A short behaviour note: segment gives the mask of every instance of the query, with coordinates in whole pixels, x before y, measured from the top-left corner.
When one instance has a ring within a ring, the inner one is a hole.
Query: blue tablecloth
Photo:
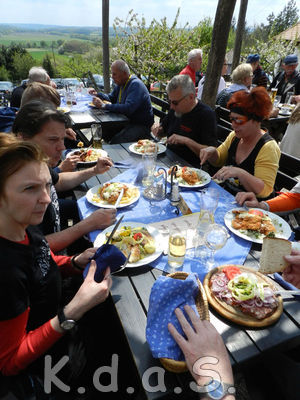
[[[130,206],[119,209],[117,214],[118,218],[124,214],[123,224],[127,221],[138,222],[146,224],[169,219],[176,218],[175,209],[170,203],[168,199],[158,202],[150,202],[142,196],[143,187],[139,186],[141,195],[138,201]],[[251,247],[251,242],[247,241],[232,234],[231,235],[223,249],[216,252],[215,257],[216,265],[222,265],[230,263],[235,264],[243,264],[248,254]],[[209,185],[217,188],[220,192],[220,197],[218,207],[215,214],[215,222],[224,225],[224,216],[226,212],[234,207],[232,204],[234,197],[218,185],[212,181]],[[202,281],[207,272],[205,264],[198,259],[194,258],[194,248],[187,251],[183,266],[179,269],[188,273],[193,272],[198,274],[200,280]],[[181,194],[188,205],[193,212],[199,212],[199,191],[188,189],[182,189]],[[85,218],[98,208],[87,201],[85,196],[78,200],[78,205],[81,218]],[[138,169],[127,170],[111,180],[127,183],[134,183],[136,178]],[[157,260],[151,263],[152,267],[168,272],[173,271],[167,262],[167,256],[161,255]],[[94,242],[97,236],[101,231],[90,232],[90,239]]]

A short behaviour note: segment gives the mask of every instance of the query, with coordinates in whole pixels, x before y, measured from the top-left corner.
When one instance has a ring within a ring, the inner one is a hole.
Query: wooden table
[[[113,285],[111,291],[113,300],[127,340],[139,376],[141,381],[150,367],[161,367],[160,362],[152,357],[145,336],[147,317],[147,311],[149,307],[149,297],[152,286],[156,279],[164,273],[159,270],[147,266],[136,269],[128,269],[113,277]],[[265,329],[247,329],[229,322],[211,310],[209,318],[222,336],[228,350],[233,368],[238,368],[256,360],[267,352],[277,348],[291,348],[300,344],[300,311],[299,302],[292,300],[284,303],[284,312],[276,324]],[[196,393],[187,386],[192,379],[189,373],[181,374],[175,374],[165,371],[164,379],[165,387],[164,391],[155,391],[155,389],[142,390],[139,399],[161,399],[173,398],[176,391],[176,399],[198,398]],[[89,180],[76,191],[76,197],[82,197],[87,189],[101,183],[101,184],[113,178],[123,171],[112,167],[107,173],[100,175]],[[129,155],[135,158],[139,157],[128,152],[129,143],[122,145],[108,145],[103,148],[108,152],[113,161],[127,159]],[[168,167],[179,161],[186,166],[186,162],[172,152],[168,150],[158,157],[159,163]],[[254,245],[251,250],[244,265],[257,268],[260,252],[259,245]],[[149,381],[150,386],[156,386],[155,374],[152,374]]]

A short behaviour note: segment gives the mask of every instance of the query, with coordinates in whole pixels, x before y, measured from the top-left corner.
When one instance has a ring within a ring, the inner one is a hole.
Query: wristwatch
[[[74,328],[76,324],[76,321],[71,319],[67,319],[64,313],[64,312],[63,308],[59,308],[57,314],[60,325],[60,326],[63,330],[68,331]]]
[[[224,383],[217,380],[212,379],[208,384],[197,388],[200,394],[200,398],[204,397],[216,400],[221,399],[224,397],[228,394],[234,395],[236,391],[234,385],[232,384]]]

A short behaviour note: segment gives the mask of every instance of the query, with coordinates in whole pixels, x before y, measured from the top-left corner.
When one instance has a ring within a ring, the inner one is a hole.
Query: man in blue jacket
[[[142,81],[134,75],[130,75],[130,71],[128,65],[122,60],[117,60],[112,63],[111,69],[112,77],[116,85],[111,94],[97,93],[93,90],[89,94],[94,94],[98,97],[94,97],[93,102],[96,107],[118,113],[124,114],[130,119],[129,123],[112,137],[110,143],[119,143],[136,141],[140,139],[151,138],[150,131],[154,121],[152,106],[148,90]],[[109,101],[111,104],[104,103],[103,100]]]

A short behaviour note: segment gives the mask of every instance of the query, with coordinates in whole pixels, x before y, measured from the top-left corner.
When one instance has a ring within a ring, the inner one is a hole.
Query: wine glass
[[[219,250],[224,247],[229,237],[228,233],[225,227],[221,225],[217,224],[212,224],[206,231],[204,237],[204,241],[206,246],[211,250],[210,255],[207,262],[208,269],[210,270],[214,267],[215,261],[214,257],[217,250]]]

